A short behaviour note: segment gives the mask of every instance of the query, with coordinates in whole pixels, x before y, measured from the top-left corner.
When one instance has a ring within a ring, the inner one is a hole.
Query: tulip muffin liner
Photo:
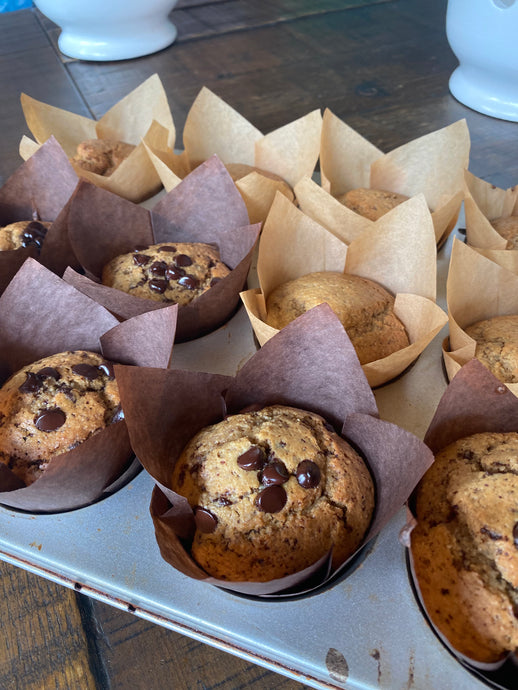
[[[433,418],[423,440],[435,456],[438,452],[450,444],[464,437],[483,432],[518,432],[518,399],[476,359],[466,364],[450,383],[439,402]],[[424,603],[419,584],[415,574],[411,548],[412,532],[417,523],[414,513],[415,505],[415,492],[410,496],[407,523],[400,533],[401,544],[406,547],[409,563],[409,575],[425,616],[435,633],[451,653],[469,669],[479,672],[496,687],[512,688],[516,685],[500,684],[497,676],[492,673],[506,666],[518,664],[518,655],[510,653],[494,662],[483,661],[469,657],[455,649],[445,636],[435,625]]]
[[[174,340],[177,311],[176,304],[165,310],[144,314],[122,324],[105,309],[75,289],[33,259],[28,258],[0,298],[0,361],[2,382],[25,365],[47,356],[71,350],[86,350],[98,352],[111,361],[123,363],[131,368],[142,366],[168,367]],[[30,512],[58,512],[76,509],[105,497],[121,486],[121,476],[126,482],[142,468],[132,453],[125,420],[113,423],[90,437],[71,451],[52,457],[42,475],[27,487],[4,464],[0,464],[0,504]]]
[[[432,216],[437,246],[441,246],[455,226],[463,198],[464,181],[463,175],[469,164],[470,136],[464,119],[409,142],[385,154],[326,108],[323,117],[320,155],[321,181],[323,189],[334,197],[340,196],[352,189],[361,187],[391,191],[412,197],[420,193],[424,195]],[[351,214],[339,213],[336,207],[332,212],[347,221]],[[305,202],[298,200],[304,208]]]
[[[145,144],[160,152],[174,146],[176,132],[167,97],[159,77],[155,73],[118,102],[97,121],[55,107],[36,100],[25,94],[21,94],[21,103],[27,125],[36,141],[23,137],[20,146],[20,153],[25,159],[40,145],[47,141],[49,137],[54,136],[70,159],[75,155],[78,144],[87,139],[108,139],[124,141],[136,147],[111,175],[104,176],[86,171],[72,162],[76,174],[87,179],[94,184],[137,203],[157,193],[161,187],[161,181],[148,155]]]
[[[476,341],[467,334],[464,329],[479,321],[497,316],[513,314],[518,315],[518,276],[460,241],[454,237],[446,287],[449,329],[449,337],[443,341],[442,350],[447,376],[450,381],[465,364],[475,357]],[[509,383],[505,385],[518,396],[518,383]]]
[[[122,320],[137,314],[166,307],[169,303],[140,298],[101,284],[102,267],[116,256],[141,247],[163,242],[199,242],[213,244],[219,248],[221,259],[231,270],[229,274],[189,304],[179,306],[176,340],[189,340],[214,330],[229,319],[239,305],[239,293],[245,285],[260,228],[258,224],[250,226],[244,203],[231,178],[217,157],[213,157],[184,179],[180,185],[161,198],[151,211],[98,188],[84,181],[80,182],[69,206],[68,219],[68,234],[74,252],[85,271],[85,276],[70,268],[64,272],[64,279],[104,306]]]
[[[347,564],[332,573],[325,558],[300,573],[266,583],[228,582],[211,577],[197,565],[190,555],[190,540],[192,536],[193,514],[185,499],[170,489],[173,467],[185,445],[199,430],[251,405],[283,404],[314,412],[322,416],[363,455],[375,483],[376,503],[371,525],[359,549],[377,535],[404,503],[432,460],[431,452],[419,439],[403,429],[379,419],[375,400],[347,334],[328,305],[322,304],[308,312],[281,331],[251,357],[233,377],[194,371],[147,369],[116,366],[116,373],[133,450],[155,482],[150,508],[154,523],[157,542],[163,558],[172,566],[188,576],[234,592],[267,597],[289,589],[298,593],[311,591],[347,568]],[[313,580],[317,572],[321,578],[317,586]]]
[[[4,290],[28,256],[38,260],[49,268],[55,267],[58,273],[63,272],[68,264],[74,265],[75,260],[66,235],[65,226],[66,206],[76,186],[78,179],[64,152],[55,139],[51,137],[36,153],[20,166],[6,181],[0,189],[0,227],[19,221],[39,220],[53,222],[46,234],[41,250],[31,247],[0,251],[0,293]]]
[[[174,188],[185,175],[213,155],[217,155],[225,164],[246,166],[242,176],[237,175],[236,184],[246,203],[251,223],[264,221],[277,191],[281,192],[292,201],[294,197],[292,187],[304,176],[313,174],[319,154],[322,117],[319,110],[315,110],[265,135],[229,105],[207,88],[203,87],[198,94],[187,115],[183,133],[184,150],[179,156],[172,150],[165,154],[149,147],[150,156],[166,190]],[[272,173],[282,179],[272,179],[267,173]]]
[[[432,222],[423,196],[419,195],[379,219],[373,227],[362,232],[348,245],[333,233],[317,223],[278,194],[263,228],[259,247],[257,267],[259,287],[245,291],[241,295],[260,346],[279,331],[267,324],[266,301],[271,291],[284,282],[315,271],[337,271],[358,275],[377,282],[395,296],[395,313],[405,326],[409,337],[410,345],[382,359],[362,365],[370,386],[375,387],[386,383],[400,374],[418,357],[447,321],[447,316],[436,303],[436,246]]]

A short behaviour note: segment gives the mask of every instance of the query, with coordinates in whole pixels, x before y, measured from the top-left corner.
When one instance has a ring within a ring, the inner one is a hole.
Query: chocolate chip
[[[19,391],[23,393],[30,393],[37,392],[42,386],[42,378],[36,374],[31,372],[26,372],[26,379],[23,384],[19,385]]]
[[[261,483],[266,486],[282,484],[288,480],[289,476],[289,472],[283,462],[279,460],[270,461],[264,468],[261,475]]]
[[[285,505],[287,500],[287,494],[283,487],[279,485],[273,485],[267,487],[258,494],[256,498],[256,505],[262,512],[271,513],[280,512]]]
[[[151,256],[144,254],[134,254],[133,257],[133,261],[136,266],[144,266],[151,261]]]
[[[317,487],[320,481],[321,475],[319,466],[315,463],[309,460],[304,460],[299,463],[295,474],[298,482],[301,487],[308,489]]]
[[[44,367],[37,372],[37,376],[44,378],[54,378],[57,382],[61,377],[60,373],[53,367]]]
[[[41,223],[37,221],[31,221],[26,227],[22,236],[22,246],[26,247],[33,245],[40,248],[46,235],[47,231],[46,227]]]
[[[184,267],[192,265],[193,261],[188,255],[182,254],[177,255],[174,260],[176,265],[176,266],[180,266]]]
[[[159,278],[155,278],[150,280],[148,284],[150,289],[154,292],[161,294],[164,293],[168,286],[168,281],[164,279]]]
[[[513,527],[513,540],[515,547],[517,547],[518,549],[518,522],[516,522]]]
[[[174,246],[162,246],[158,248],[158,251],[165,252],[171,252],[173,253],[177,251],[176,247]]]
[[[114,371],[114,367],[112,362],[104,361],[98,367],[102,374],[103,373],[110,379],[114,379],[115,377]]]
[[[35,425],[40,431],[49,432],[54,431],[61,427],[65,423],[66,417],[65,413],[59,408],[55,408],[53,409],[45,410],[35,417],[34,421]]]
[[[90,364],[84,363],[79,363],[72,366],[72,372],[77,375],[85,378],[92,381],[100,377],[102,373],[98,367]]]
[[[223,495],[218,497],[217,501],[219,505],[226,506],[232,505],[233,502],[227,497]]]
[[[199,282],[195,277],[190,275],[186,275],[179,279],[178,283],[184,287],[191,290],[195,289],[199,286]]]
[[[160,261],[154,261],[149,268],[150,272],[155,276],[160,277],[164,277],[168,266],[166,262]]]
[[[208,510],[198,506],[194,508],[194,518],[196,527],[200,532],[208,534],[213,533],[216,529],[218,520],[216,516],[214,515]]]
[[[258,446],[253,446],[240,455],[237,459],[238,466],[243,469],[249,471],[254,471],[261,470],[265,463],[265,457],[262,448]]]
[[[185,272],[183,269],[170,265],[169,265],[166,271],[165,276],[167,279],[172,280],[177,280],[182,277],[185,276]]]

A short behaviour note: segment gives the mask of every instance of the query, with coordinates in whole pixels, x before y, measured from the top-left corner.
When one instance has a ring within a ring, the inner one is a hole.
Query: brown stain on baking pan
[[[345,657],[337,650],[333,648],[330,648],[327,653],[325,663],[331,679],[343,683],[347,681],[349,673],[349,668]]]

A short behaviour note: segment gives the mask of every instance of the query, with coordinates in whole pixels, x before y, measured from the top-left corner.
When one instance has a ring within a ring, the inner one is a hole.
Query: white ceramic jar
[[[448,0],[446,23],[446,30],[449,43],[460,64],[451,76],[449,84],[452,95],[468,107],[488,115],[511,121],[518,121],[518,0]]]
[[[86,60],[101,61],[129,59],[152,53],[162,49],[174,42],[177,34],[176,28],[167,16],[176,4],[177,0],[34,0],[34,4],[42,13],[59,26],[62,30],[58,40],[60,50],[67,56]]]

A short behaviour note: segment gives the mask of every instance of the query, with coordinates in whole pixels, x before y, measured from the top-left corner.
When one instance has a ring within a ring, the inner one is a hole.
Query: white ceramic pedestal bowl
[[[68,56],[85,60],[104,61],[129,59],[149,54],[162,49],[174,42],[177,34],[176,28],[167,16],[176,4],[177,0],[35,0],[34,3],[41,12],[62,29],[58,42],[61,52]]]
[[[446,30],[449,43],[460,64],[451,76],[449,85],[452,95],[462,103],[475,110],[497,118],[518,122],[518,0],[448,0]]]

